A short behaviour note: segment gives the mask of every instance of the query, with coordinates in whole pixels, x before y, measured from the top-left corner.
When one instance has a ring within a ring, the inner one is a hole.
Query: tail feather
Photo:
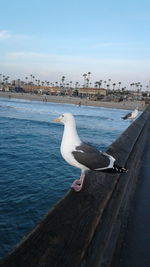
[[[119,165],[114,164],[113,168],[109,168],[107,169],[101,170],[102,172],[111,173],[126,173],[128,170],[126,168],[118,166]]]

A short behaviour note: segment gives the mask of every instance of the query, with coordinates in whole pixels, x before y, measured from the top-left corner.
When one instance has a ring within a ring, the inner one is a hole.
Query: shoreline
[[[24,93],[4,92],[0,92],[0,98],[7,98],[11,99],[12,98],[26,100],[36,101],[49,102],[58,103],[73,104],[78,105],[80,101],[81,102],[81,106],[92,106],[99,107],[110,108],[119,109],[132,110],[137,107],[139,107],[139,110],[142,111],[146,108],[144,101],[133,101],[113,102],[114,101],[108,102],[98,101],[94,101],[77,97],[62,96],[42,95],[32,94],[28,93]]]

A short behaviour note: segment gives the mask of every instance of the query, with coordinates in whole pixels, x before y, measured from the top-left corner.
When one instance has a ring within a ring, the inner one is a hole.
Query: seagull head
[[[54,120],[54,122],[58,123],[56,122],[63,122],[61,123],[65,124],[69,123],[70,124],[75,122],[73,115],[70,113],[63,113],[63,114],[59,116],[59,117]]]

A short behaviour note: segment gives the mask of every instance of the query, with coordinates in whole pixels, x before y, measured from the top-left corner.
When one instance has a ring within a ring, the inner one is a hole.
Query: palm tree
[[[33,80],[33,84],[34,86],[34,82],[35,76],[32,76]]]
[[[32,83],[32,76],[33,78],[32,74],[30,74],[31,80],[31,85]]]
[[[19,79],[17,79],[18,85],[19,88],[20,86],[20,84],[21,80]]]
[[[26,83],[27,84],[28,77],[25,77]]]
[[[113,90],[115,90],[116,83],[111,84],[113,85]]]
[[[3,85],[5,80],[5,75],[1,76],[3,77]]]
[[[138,85],[140,89],[141,82],[138,82]]]
[[[88,72],[87,75],[88,75],[87,78],[88,79],[87,82],[87,86],[88,88],[89,84],[91,72]]]
[[[70,89],[72,86],[72,81],[68,82],[70,83]]]
[[[99,87],[98,86],[98,82],[95,82],[95,88]]]
[[[107,81],[104,81],[104,89],[106,86]]]
[[[107,84],[106,86],[108,91],[109,90],[110,84]]]
[[[150,89],[149,85],[146,85],[146,93],[148,97],[149,95],[149,89]]]
[[[96,81],[95,83],[95,87],[97,87],[97,85],[99,89],[101,86],[101,79],[100,81]]]
[[[5,79],[6,81],[6,85],[8,83],[8,79],[11,77],[7,76]]]
[[[109,85],[110,88],[111,79],[108,79]]]
[[[91,72],[88,72],[88,78],[90,79]]]
[[[85,88],[86,84],[86,80],[87,74],[85,72],[83,75],[84,79],[84,83],[83,87]]]
[[[61,80],[62,82],[62,87],[64,87],[65,83],[64,85],[65,77],[66,76],[62,76]]]
[[[65,76],[62,76],[62,84],[64,82],[65,78]]]
[[[134,82],[132,85],[133,86],[133,90],[134,90],[135,84]]]
[[[138,92],[139,83],[135,83],[135,85]]]
[[[75,85],[76,90],[78,87],[79,82],[76,82]]]
[[[90,79],[86,78],[86,86],[88,89],[89,85],[89,80]]]
[[[119,86],[118,88],[120,91],[121,82],[118,82]]]

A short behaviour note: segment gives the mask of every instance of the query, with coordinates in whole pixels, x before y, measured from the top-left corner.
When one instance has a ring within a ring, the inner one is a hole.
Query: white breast
[[[83,165],[76,161],[72,153],[73,150],[74,152],[76,147],[81,145],[81,141],[77,133],[75,125],[72,125],[66,124],[64,128],[64,131],[62,140],[60,149],[62,156],[65,160],[65,161],[71,165],[81,169],[84,170],[88,169]]]

